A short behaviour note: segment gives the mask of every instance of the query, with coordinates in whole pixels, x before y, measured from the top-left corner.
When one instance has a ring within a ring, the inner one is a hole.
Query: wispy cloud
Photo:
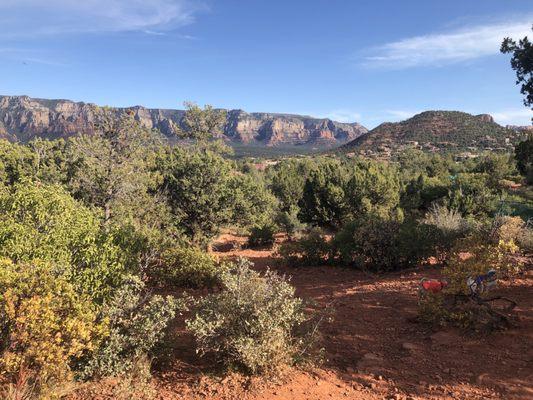
[[[2,29],[0,37],[25,37],[39,35],[136,31],[159,35],[167,31],[189,24],[194,21],[194,14],[205,7],[201,1],[197,0],[48,0],[0,0],[0,25]]]
[[[502,125],[530,125],[532,121],[533,115],[533,110],[528,109],[524,108],[518,109],[510,109],[491,113],[495,121]]]
[[[6,60],[14,62],[19,62],[25,65],[38,64],[50,66],[59,66],[61,67],[68,66],[68,64],[57,59],[57,57],[53,57],[41,49],[18,48],[8,47],[0,48],[0,59]]]
[[[385,114],[386,114],[388,119],[387,120],[399,121],[407,119],[412,117],[413,116],[423,111],[420,110],[386,110]]]
[[[143,32],[147,34],[148,35],[160,36],[164,36],[167,34],[164,32],[162,32],[150,30],[144,30]]]
[[[361,114],[355,111],[350,110],[346,109],[337,109],[324,114],[318,115],[318,117],[323,118],[328,118],[334,121],[348,123],[357,122],[361,120]]]
[[[437,66],[466,61],[499,53],[500,45],[504,37],[521,38],[531,33],[531,27],[532,15],[518,20],[466,27],[442,33],[437,33],[411,37],[385,44],[369,50],[369,55],[360,63],[365,67],[399,69],[423,66]]]

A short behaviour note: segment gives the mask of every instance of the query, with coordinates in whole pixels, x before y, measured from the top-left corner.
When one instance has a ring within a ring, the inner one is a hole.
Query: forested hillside
[[[478,154],[484,151],[493,151],[504,152],[511,151],[514,145],[518,143],[525,134],[501,126],[494,122],[490,115],[479,115],[475,116],[467,113],[455,111],[426,111],[404,121],[396,123],[384,123],[373,129],[366,134],[354,140],[343,146],[343,151],[364,155],[382,157],[388,157],[396,155],[406,149],[412,148],[434,153],[465,153],[465,156]]]

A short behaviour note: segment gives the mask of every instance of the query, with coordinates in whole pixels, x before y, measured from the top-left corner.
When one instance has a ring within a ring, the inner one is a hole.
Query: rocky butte
[[[357,123],[341,123],[330,120],[298,115],[267,113],[248,113],[241,110],[229,110],[223,132],[223,137],[230,142],[270,146],[295,145],[314,145],[333,146],[353,140],[366,133],[368,129]],[[93,104],[66,100],[52,100],[31,98],[27,96],[0,96],[0,137],[11,141],[26,142],[37,137],[52,139],[63,138],[78,134],[91,134],[94,130],[95,115],[97,106]],[[181,126],[184,114],[184,110],[162,109],[151,109],[140,106],[125,108],[115,108],[116,111],[131,110],[139,121],[146,127],[157,129],[168,137],[173,137]]]

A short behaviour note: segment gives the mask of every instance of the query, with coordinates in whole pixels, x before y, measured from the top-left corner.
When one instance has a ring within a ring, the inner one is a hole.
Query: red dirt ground
[[[194,352],[192,338],[184,332],[182,323],[176,330],[176,347],[171,350],[172,356],[156,365],[156,379],[160,399],[247,399],[251,400],[360,399],[533,399],[533,291],[533,273],[529,271],[511,283],[505,281],[499,291],[519,302],[516,311],[518,323],[516,328],[481,337],[469,337],[456,330],[431,331],[420,324],[409,322],[416,314],[416,287],[422,276],[438,276],[438,267],[430,267],[380,276],[371,276],[355,270],[330,267],[308,267],[294,268],[277,266],[271,251],[245,249],[214,253],[219,256],[231,258],[243,256],[254,262],[256,269],[263,270],[268,267],[290,276],[299,296],[314,299],[321,307],[333,303],[334,319],[322,326],[326,359],[322,367],[309,371],[292,370],[277,382],[248,378],[237,375],[223,378],[214,373],[208,360],[200,360]],[[219,239],[222,248],[231,241],[244,242],[244,238],[225,235]]]
[[[270,250],[232,250],[231,242],[244,243],[245,238],[223,234],[215,248],[215,254],[222,258],[246,257],[255,263],[255,269],[264,270],[268,267],[290,276],[299,296],[315,300],[319,308],[332,304],[334,318],[322,326],[325,361],[321,367],[306,371],[294,369],[275,381],[261,378],[247,378],[236,374],[225,377],[217,372],[209,359],[199,359],[195,352],[193,338],[184,330],[183,316],[173,327],[166,356],[160,357],[155,364],[154,382],[160,400],[181,399],[223,400],[228,399],[264,400],[419,399],[533,399],[533,291],[533,271],[529,271],[512,282],[504,282],[499,289],[504,295],[517,301],[516,313],[518,322],[515,328],[480,337],[467,336],[456,330],[432,331],[423,325],[411,322],[416,315],[418,282],[423,277],[436,277],[440,275],[436,266],[378,276],[373,276],[351,269],[313,266],[297,268],[277,266]],[[101,394],[92,396],[86,394],[80,398],[104,399],[117,398]]]

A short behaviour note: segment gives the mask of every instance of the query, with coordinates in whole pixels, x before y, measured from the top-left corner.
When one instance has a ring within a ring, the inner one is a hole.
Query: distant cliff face
[[[234,142],[272,146],[280,145],[299,144],[319,145],[324,144],[331,145],[340,144],[355,139],[367,132],[366,128],[357,123],[340,123],[325,119],[318,119],[305,116],[280,114],[258,113],[247,113],[241,110],[230,110],[227,114],[227,118],[224,130],[224,139]],[[66,100],[33,99],[26,96],[0,96],[0,138],[24,142],[36,137],[42,137],[51,139],[68,137],[79,133],[90,134],[94,132],[96,105],[87,103],[78,103]],[[172,137],[181,125],[184,114],[184,110],[152,109],[136,106],[127,109],[134,112],[136,118],[146,127],[157,129],[167,136]]]

